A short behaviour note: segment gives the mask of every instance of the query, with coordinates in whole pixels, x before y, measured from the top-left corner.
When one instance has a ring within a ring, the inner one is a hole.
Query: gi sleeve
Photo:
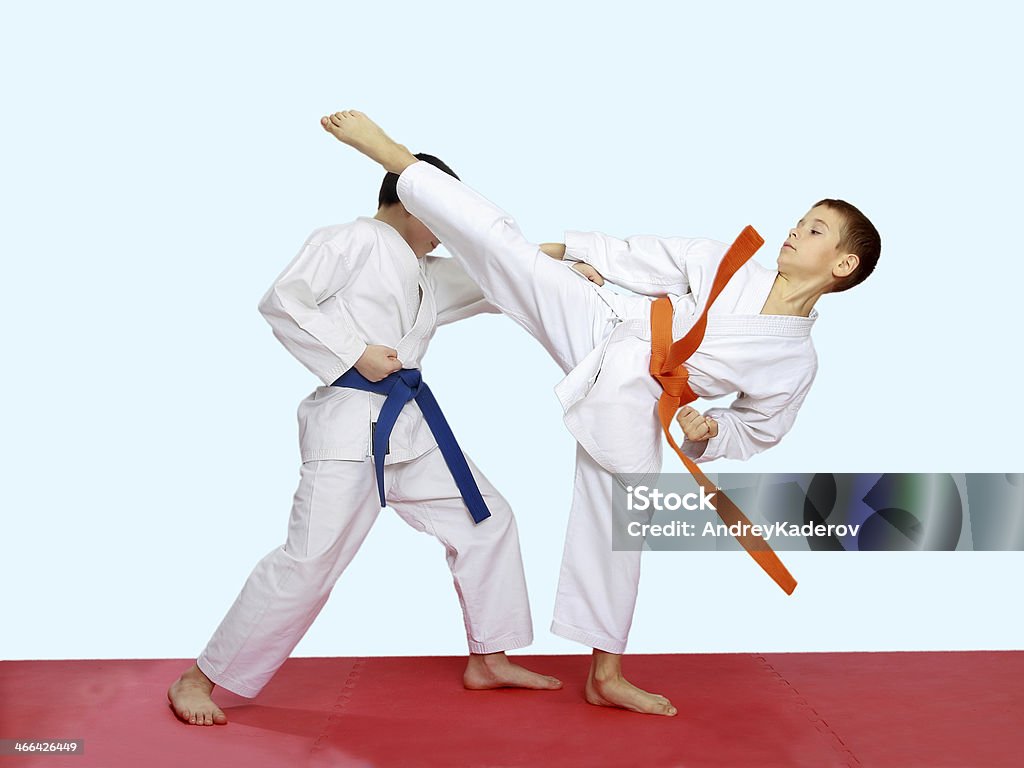
[[[311,235],[298,254],[277,279],[259,303],[259,311],[271,326],[274,334],[287,350],[325,384],[329,385],[355,364],[367,346],[332,300],[345,286],[372,248],[372,239],[360,235],[358,225],[347,225],[339,229],[318,230]]]
[[[424,268],[427,280],[434,294],[437,310],[437,325],[444,325],[482,313],[497,313],[498,309],[488,302],[478,286],[455,259],[427,256]]]
[[[691,288],[686,263],[696,258],[720,258],[726,247],[722,243],[702,238],[663,238],[643,235],[620,239],[597,232],[589,233],[566,231],[564,260],[582,262],[591,265],[608,281],[639,294],[650,296],[679,295],[687,293]]]
[[[684,453],[699,464],[719,458],[745,460],[758,453],[777,444],[793,426],[798,412],[812,384],[816,370],[815,366],[804,373],[793,389],[766,397],[754,397],[741,392],[728,408],[711,408],[705,414],[716,420],[719,427],[718,436],[707,441],[693,442],[684,439],[680,446]]]

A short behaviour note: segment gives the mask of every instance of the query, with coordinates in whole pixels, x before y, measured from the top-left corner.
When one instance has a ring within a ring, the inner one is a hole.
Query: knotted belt
[[[381,408],[373,435],[373,453],[378,490],[381,506],[386,506],[384,487],[384,460],[390,435],[402,408],[411,400],[415,400],[440,449],[441,453],[475,523],[479,523],[491,516],[459,445],[430,389],[422,379],[418,369],[402,369],[377,382],[371,382],[360,374],[355,368],[351,368],[331,385],[366,391],[387,396]]]
[[[679,407],[698,399],[689,386],[687,370],[683,364],[698,348],[706,331],[708,310],[734,274],[765,242],[754,229],[748,226],[744,229],[725,255],[716,273],[708,299],[698,320],[681,340],[672,343],[672,325],[673,311],[670,299],[663,297],[654,301],[651,312],[652,348],[650,372],[663,389],[658,405],[659,418],[666,438],[697,482],[709,494],[716,493],[716,509],[721,519],[729,526],[739,524],[741,533],[735,537],[767,574],[788,594],[792,594],[797,582],[765,540],[761,537],[750,533],[750,521],[727,495],[717,488],[688,456],[683,453],[671,435],[669,427]]]

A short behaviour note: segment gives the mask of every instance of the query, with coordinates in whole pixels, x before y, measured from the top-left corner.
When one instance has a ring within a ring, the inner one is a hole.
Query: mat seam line
[[[342,718],[351,699],[353,691],[357,683],[363,667],[366,662],[366,658],[358,658],[354,662],[332,707],[332,712],[327,718],[321,731],[310,747],[309,753],[311,756],[322,750],[336,722]]]
[[[851,768],[863,768],[863,765],[845,742],[835,731],[821,715],[793,685],[762,655],[755,655],[755,658],[763,664],[771,674],[790,690],[798,703],[798,706],[814,716],[808,718],[818,731],[823,732],[816,723],[824,724],[825,730],[837,743],[832,744],[832,748],[847,757],[847,765]]]

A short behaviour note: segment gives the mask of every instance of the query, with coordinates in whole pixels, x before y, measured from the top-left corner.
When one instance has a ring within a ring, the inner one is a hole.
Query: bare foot
[[[600,706],[617,707],[640,713],[670,716],[676,716],[677,710],[666,697],[645,691],[631,684],[621,674],[621,656],[595,650],[593,662],[585,689],[585,695],[588,703]]]
[[[348,144],[384,167],[387,171],[400,174],[403,170],[417,161],[407,148],[394,142],[379,126],[363,113],[353,110],[348,110],[322,117],[320,121],[323,128],[344,143]]]
[[[222,725],[227,723],[226,714],[212,701],[211,694],[215,685],[195,664],[170,686],[167,694],[172,708],[180,720],[191,725]]]
[[[463,678],[464,688],[472,690],[486,690],[507,687],[511,687],[541,690],[556,690],[562,688],[562,683],[557,678],[533,672],[511,662],[503,652],[488,654],[471,654]]]

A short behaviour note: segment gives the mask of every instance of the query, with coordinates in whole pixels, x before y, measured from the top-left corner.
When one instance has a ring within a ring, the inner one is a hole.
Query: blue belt
[[[402,369],[377,382],[370,382],[353,367],[331,385],[386,395],[386,399],[380,411],[373,435],[373,452],[380,503],[382,507],[386,506],[383,478],[384,460],[390,435],[400,413],[406,403],[415,399],[437,443],[443,457],[475,523],[479,523],[491,516],[458,443],[429,387],[422,380],[420,371],[415,369]]]

